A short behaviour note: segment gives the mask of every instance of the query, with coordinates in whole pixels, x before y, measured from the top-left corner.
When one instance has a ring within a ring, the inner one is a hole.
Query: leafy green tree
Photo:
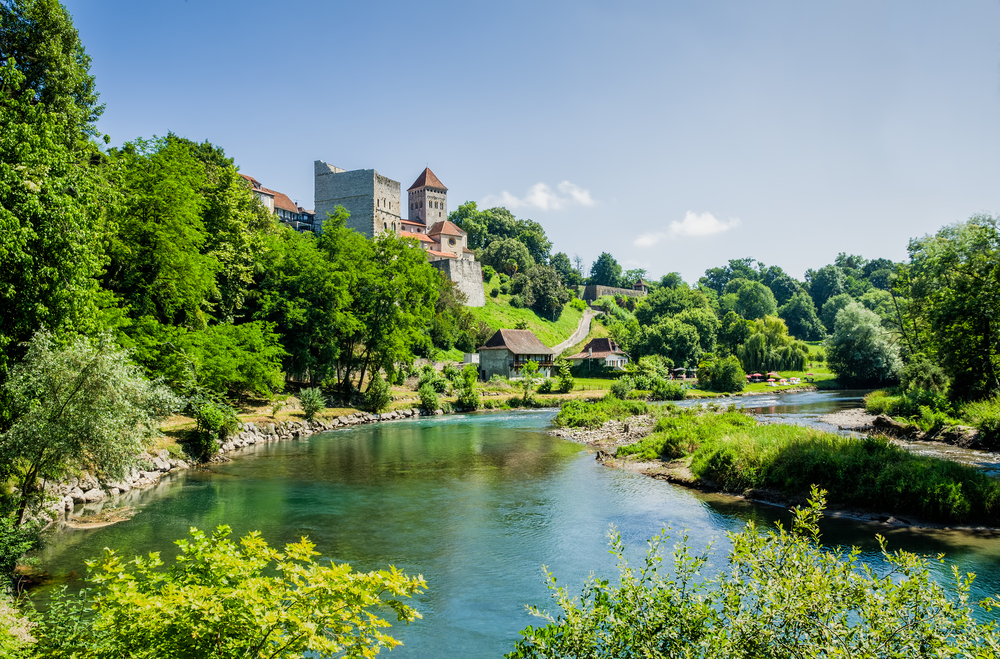
[[[618,562],[618,579],[590,576],[577,598],[545,571],[559,615],[529,608],[544,624],[525,628],[509,659],[564,657],[612,658],[627,657],[727,657],[745,659],[836,656],[869,657],[995,657],[1000,645],[994,623],[979,623],[968,599],[972,575],[962,576],[955,567],[953,588],[939,585],[930,571],[931,559],[902,551],[890,552],[880,536],[882,558],[889,567],[882,575],[861,561],[861,552],[821,547],[818,523],[825,502],[824,493],[814,490],[809,505],[795,510],[791,532],[781,527],[763,533],[750,521],[742,532],[727,534],[732,546],[724,568],[714,578],[703,577],[711,553],[693,553],[685,537],[674,547],[672,560],[664,570],[662,549],[668,538],[654,537],[638,567],[628,561],[620,534],[611,532],[611,545]],[[988,612],[998,604],[992,598],[979,605]]]
[[[742,345],[737,346],[736,353],[746,374],[758,371],[783,370],[800,371],[804,369],[808,347],[804,342],[793,340],[784,321],[776,317],[769,316],[753,322],[750,327],[751,332]]]
[[[754,259],[748,257],[741,259],[731,259],[725,267],[710,268],[698,282],[705,287],[715,291],[718,295],[722,295],[728,284],[735,279],[744,279],[750,281],[761,281],[761,272],[765,267]]]
[[[480,254],[481,263],[494,267],[497,271],[506,272],[511,275],[520,272],[525,272],[533,266],[535,262],[526,246],[514,238],[502,238],[493,241]]]
[[[689,366],[695,366],[700,359],[702,352],[700,340],[697,329],[693,326],[677,319],[669,317],[652,326],[641,326],[640,331],[640,336],[632,349],[633,357],[639,357],[649,355],[658,355],[668,358],[675,364]]]
[[[232,400],[243,399],[248,395],[268,399],[284,387],[284,375],[281,369],[281,359],[287,354],[280,344],[278,335],[270,324],[258,321],[239,325],[214,325],[203,331],[185,333],[179,339],[179,347],[184,351],[193,371],[194,381],[200,386],[221,394]]]
[[[526,274],[525,300],[528,306],[541,316],[553,320],[557,320],[566,304],[572,297],[572,293],[563,286],[561,278],[554,267],[547,265],[534,265]]]
[[[732,310],[745,319],[752,320],[775,314],[777,310],[777,303],[773,294],[767,286],[757,281],[741,279],[734,279],[727,284],[724,294],[720,300],[720,310]]]
[[[112,200],[94,169],[79,166],[77,155],[67,143],[79,138],[78,126],[57,108],[72,101],[64,98],[51,109],[37,100],[42,91],[31,86],[44,84],[44,78],[28,83],[16,62],[0,62],[0,188],[0,373],[25,354],[23,345],[43,326],[58,334],[77,332],[93,335],[113,324],[111,315],[101,310],[113,306],[113,298],[99,289],[97,278],[105,264],[103,243],[107,229],[103,210]],[[36,30],[21,26],[27,32],[11,36],[10,12],[62,10],[56,3],[0,3],[0,51],[8,57],[7,47],[27,47]],[[32,46],[46,48],[42,42]]]
[[[439,408],[439,402],[438,393],[433,384],[429,382],[425,382],[418,387],[418,395],[420,402],[420,407],[424,412],[433,413]]]
[[[728,311],[720,323],[720,328],[718,336],[718,344],[722,349],[730,354],[735,354],[738,347],[746,342],[750,335],[754,333],[755,323],[742,318],[734,311]]]
[[[45,111],[60,116],[66,125],[55,138],[63,146],[73,148],[88,148],[84,141],[89,136],[97,135],[96,122],[105,108],[98,101],[94,78],[89,71],[91,59],[86,53],[69,14],[57,0],[3,0],[0,4],[0,62],[12,61],[18,75],[5,74],[1,87],[6,98],[27,98],[33,106],[43,106]]]
[[[786,304],[797,294],[803,290],[800,284],[795,280],[787,275],[783,274],[774,278],[767,284],[774,296],[777,304],[779,307]]]
[[[205,166],[195,158],[184,144],[160,139],[152,141],[139,140],[124,147],[116,156],[120,171],[120,187],[124,199],[111,210],[117,231],[111,239],[109,247],[110,261],[104,279],[104,286],[120,297],[133,316],[153,316],[163,323],[199,329],[206,325],[213,300],[218,294],[215,276],[222,266],[215,256],[204,252],[209,236],[202,216],[207,204],[201,190],[205,184]]]
[[[854,301],[852,297],[846,293],[842,293],[829,298],[823,305],[820,314],[821,319],[828,332],[833,332],[835,320],[840,311]]]
[[[624,272],[619,282],[621,287],[626,288],[632,288],[634,284],[635,284],[642,280],[647,276],[648,272],[646,269],[631,269]]]
[[[158,552],[128,560],[109,548],[100,559],[88,562],[90,580],[96,587],[76,597],[63,596],[56,609],[36,631],[39,639],[35,654],[39,657],[87,656],[97,659],[128,656],[137,658],[178,657],[321,657],[368,657],[401,644],[382,630],[390,624],[377,612],[379,607],[390,608],[398,620],[408,623],[422,616],[402,600],[422,592],[426,585],[422,577],[409,577],[390,565],[389,569],[358,574],[347,564],[320,564],[315,545],[305,538],[285,546],[282,552],[272,548],[254,531],[234,543],[229,526],[221,526],[210,536],[192,527],[190,539],[176,542],[181,552],[167,569]]]
[[[850,382],[880,385],[898,379],[901,369],[898,347],[892,342],[888,332],[883,329],[877,315],[855,301],[837,313],[833,334],[827,339],[826,348],[828,365],[840,378]]]
[[[786,304],[779,308],[778,315],[786,324],[791,335],[801,340],[810,341],[820,340],[826,335],[823,323],[817,315],[812,299],[806,292],[800,290],[791,297]]]
[[[301,389],[299,393],[299,397],[305,418],[311,420],[326,408],[327,404],[326,398],[319,387]]]
[[[613,287],[619,286],[622,273],[622,268],[610,253],[603,252],[593,264],[590,269],[589,284]]]
[[[699,385],[703,385],[707,389],[720,392],[739,392],[743,390],[746,384],[746,374],[743,370],[737,357],[731,356],[703,361],[698,367],[698,375]]]
[[[523,393],[522,399],[526,404],[531,400],[532,389],[536,382],[536,376],[539,370],[539,365],[537,361],[533,360],[529,360],[522,365],[520,370],[521,386]]]
[[[474,364],[468,364],[462,369],[461,378],[457,399],[457,404],[462,408],[468,410],[477,410],[481,404],[477,387],[478,377],[478,372]]]
[[[13,501],[13,515],[17,524],[22,523],[30,506],[40,503],[43,494],[36,485],[40,482],[57,481],[77,469],[89,469],[113,479],[121,478],[157,432],[156,423],[179,407],[179,401],[164,387],[151,383],[131,361],[127,353],[115,345],[107,334],[94,343],[82,337],[68,337],[58,344],[52,334],[40,331],[31,341],[25,359],[13,367],[3,387],[11,412],[11,423],[0,437],[0,483],[12,478],[18,489]]]
[[[558,252],[552,256],[549,263],[559,274],[564,285],[568,287],[579,286],[582,282],[582,278],[577,270],[575,270],[571,264],[569,257],[564,252]]]
[[[816,307],[822,309],[823,305],[832,297],[846,292],[844,271],[836,265],[828,265],[815,272],[810,270],[805,274],[809,285],[809,291]]]
[[[926,328],[927,353],[941,364],[952,381],[951,396],[960,399],[990,398],[999,392],[1000,343],[996,320],[1000,317],[1000,231],[997,218],[978,214],[966,222],[944,227],[934,235],[912,240],[910,244],[909,293],[912,298],[910,313],[913,321]]]

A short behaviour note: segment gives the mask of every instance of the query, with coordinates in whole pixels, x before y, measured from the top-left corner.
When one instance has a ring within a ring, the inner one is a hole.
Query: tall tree
[[[619,285],[622,272],[622,267],[613,257],[610,253],[603,252],[590,268],[589,284],[596,285],[615,287]]]

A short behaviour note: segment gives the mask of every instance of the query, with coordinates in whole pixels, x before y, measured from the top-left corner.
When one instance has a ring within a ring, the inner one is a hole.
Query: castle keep
[[[332,213],[338,204],[351,213],[346,225],[371,239],[389,233],[416,241],[425,252],[430,263],[444,273],[467,296],[467,306],[485,306],[481,266],[468,246],[466,232],[447,219],[447,188],[429,168],[425,168],[408,190],[408,211],[404,220],[401,211],[401,183],[381,175],[374,169],[347,171],[318,159],[314,164],[315,178],[315,231],[320,234],[328,212]]]

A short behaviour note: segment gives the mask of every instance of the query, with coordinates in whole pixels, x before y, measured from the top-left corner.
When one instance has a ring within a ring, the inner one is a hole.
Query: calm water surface
[[[247,448],[230,463],[182,475],[143,495],[139,513],[129,521],[99,529],[67,531],[54,536],[41,559],[53,575],[81,575],[85,558],[97,556],[106,545],[131,555],[160,549],[166,558],[173,554],[172,541],[184,536],[192,525],[207,530],[225,522],[239,534],[258,529],[273,546],[309,535],[326,557],[369,571],[392,563],[406,572],[424,574],[430,589],[413,602],[424,617],[409,627],[394,626],[391,633],[405,643],[388,657],[497,657],[511,649],[521,627],[538,622],[524,611],[525,604],[549,605],[540,566],[547,565],[563,583],[577,589],[590,571],[613,576],[613,560],[607,550],[607,531],[615,524],[637,559],[647,538],[670,525],[676,538],[685,530],[696,548],[713,541],[720,561],[728,546],[724,533],[741,529],[749,518],[764,526],[786,515],[780,510],[697,493],[646,477],[600,466],[588,449],[547,434],[554,411],[469,414],[385,423],[313,435],[308,440]],[[891,547],[924,552],[947,552],[949,560],[979,575],[974,594],[981,597],[1000,591],[1000,538],[989,534],[902,530],[831,519],[823,527],[826,542],[862,546],[869,561],[879,563],[874,533],[888,535]],[[736,400],[741,405],[784,416],[803,415],[799,420],[858,405],[854,395],[831,392]],[[937,573],[946,580],[951,568],[941,567]]]

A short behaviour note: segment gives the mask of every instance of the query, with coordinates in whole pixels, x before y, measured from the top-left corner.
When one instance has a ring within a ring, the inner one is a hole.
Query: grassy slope
[[[491,283],[486,285],[486,306],[477,308],[470,307],[469,311],[480,321],[495,329],[515,329],[519,320],[526,321],[530,330],[546,345],[551,347],[567,339],[575,330],[583,313],[566,305],[558,321],[553,322],[542,318],[529,309],[518,309],[510,306],[509,302],[512,296],[501,294],[495,298],[489,296],[489,288],[499,286],[499,280],[495,277]]]

